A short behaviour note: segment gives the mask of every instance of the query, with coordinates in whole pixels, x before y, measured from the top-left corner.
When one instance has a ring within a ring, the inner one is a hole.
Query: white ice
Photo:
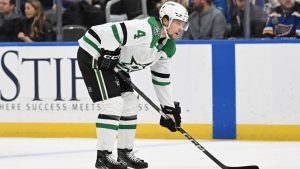
[[[0,138],[0,169],[94,169],[94,165],[96,156],[96,139],[86,139],[64,138],[55,139],[35,138]],[[300,169],[300,142],[278,142],[274,141],[270,142],[222,140],[198,140],[198,142],[220,161],[226,165],[231,166],[258,165],[262,169]],[[220,168],[193,144],[187,140],[147,140],[137,139],[135,145],[136,155],[141,158],[145,159],[149,164],[149,169],[216,169]]]

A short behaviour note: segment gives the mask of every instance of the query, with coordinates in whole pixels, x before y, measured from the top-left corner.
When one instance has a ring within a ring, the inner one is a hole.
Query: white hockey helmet
[[[186,23],[184,27],[184,30],[187,30],[188,26],[188,13],[185,7],[180,4],[173,1],[166,1],[161,7],[159,11],[159,18],[162,23],[162,17],[168,16],[169,20],[169,24],[167,28],[169,28],[171,24],[171,22],[175,19],[182,21]]]

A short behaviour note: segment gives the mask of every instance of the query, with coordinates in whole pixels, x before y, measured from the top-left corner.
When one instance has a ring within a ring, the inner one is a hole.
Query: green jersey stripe
[[[119,129],[136,129],[136,125],[119,125]]]
[[[108,99],[108,96],[106,88],[103,77],[101,70],[97,70],[99,71],[95,71],[97,72],[97,76],[98,82],[100,86],[101,94],[103,94],[103,97],[101,97],[105,100]]]
[[[96,69],[94,69],[97,80],[100,91],[101,96],[104,100],[104,96],[102,90],[103,90],[101,84],[100,79],[99,81],[99,77],[98,70]]]
[[[91,29],[89,29],[88,32],[91,36],[95,38],[98,42],[99,43],[101,44],[101,40],[95,31]]]
[[[96,128],[103,128],[115,130],[118,130],[119,126],[110,124],[100,123],[96,123]]]
[[[94,58],[92,61],[92,69],[94,69],[94,70],[98,84],[100,91],[101,97],[104,98],[104,96],[102,90],[101,84],[99,78],[98,71],[98,67],[96,63],[96,61]]]
[[[154,80],[158,82],[165,83],[166,83],[170,82],[170,78],[162,78],[155,76],[151,76],[152,80]]]
[[[170,82],[160,82],[153,79],[152,78],[152,83],[156,85],[162,86],[166,86],[170,84]]]
[[[101,54],[101,51],[95,43],[87,37],[85,36],[84,35],[83,40],[90,45],[97,51],[99,51],[97,52]]]
[[[98,69],[97,60],[93,59],[92,62],[92,69]]]
[[[122,44],[121,41],[117,28],[115,24],[111,26],[112,28],[113,33],[115,38],[118,42],[120,44]]]

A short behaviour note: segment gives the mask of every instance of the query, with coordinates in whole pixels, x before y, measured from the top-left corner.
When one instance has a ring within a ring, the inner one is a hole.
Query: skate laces
[[[139,158],[134,155],[137,151],[137,150],[133,151],[127,152],[126,153],[129,159],[137,163],[141,162],[145,162],[143,160]]]
[[[111,163],[115,165],[119,165],[120,163],[114,159],[113,155],[112,154],[108,154],[107,156],[106,154],[106,159]]]

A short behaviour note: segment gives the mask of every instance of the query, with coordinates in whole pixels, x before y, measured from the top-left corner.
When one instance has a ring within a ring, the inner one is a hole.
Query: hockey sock
[[[127,92],[122,94],[122,97],[124,101],[124,104],[121,117],[120,120],[118,135],[118,148],[120,148],[125,149],[123,148],[131,149],[133,148],[136,130],[137,119],[138,105],[138,100],[136,96],[135,96],[133,92]]]
[[[115,97],[101,102],[101,108],[96,125],[97,136],[98,142],[97,146],[98,150],[106,150],[110,152],[113,150],[116,138],[117,132],[119,128],[119,122],[122,109],[123,105],[123,99],[120,97]]]

